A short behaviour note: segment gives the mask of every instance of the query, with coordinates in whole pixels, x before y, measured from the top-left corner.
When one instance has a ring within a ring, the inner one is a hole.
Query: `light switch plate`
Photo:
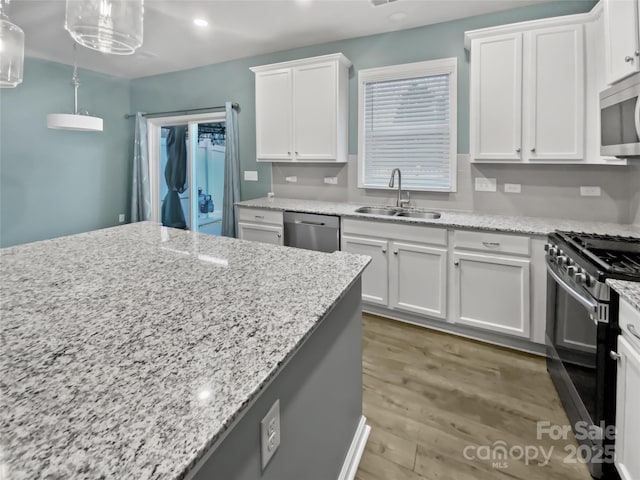
[[[247,181],[258,181],[258,172],[256,171],[244,171],[244,180]]]
[[[274,402],[274,403],[269,411],[261,421],[260,423],[261,437],[261,450],[262,470],[264,470],[280,444],[280,418],[279,399]]]
[[[581,196],[600,196],[601,194],[601,188],[598,186],[581,186],[580,188],[580,192]]]
[[[475,177],[475,191],[492,192],[496,192],[497,188],[497,183],[495,178]]]
[[[324,177],[324,183],[327,184],[337,185],[338,182],[338,178],[336,177]]]
[[[121,223],[125,222],[125,214],[121,213],[123,214],[119,214],[118,220],[120,224]]]
[[[504,192],[507,193],[521,193],[521,184],[504,183]]]
[[[285,176],[285,181],[291,183],[296,183],[297,181],[297,176],[287,176],[286,178]]]

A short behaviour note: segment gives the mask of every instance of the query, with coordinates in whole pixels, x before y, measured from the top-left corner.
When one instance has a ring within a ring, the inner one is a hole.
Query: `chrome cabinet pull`
[[[516,147],[516,152],[519,153],[521,152],[521,148],[519,146],[517,149]]]
[[[634,60],[635,59],[631,56],[626,56],[625,58],[625,62],[630,63],[628,62],[633,62]]]
[[[382,253],[385,254],[386,254],[387,251],[386,248],[382,248]]]
[[[612,360],[617,361],[621,358],[621,355],[618,353],[614,351],[610,351],[609,355]]]
[[[491,242],[483,241],[482,243],[485,247],[490,248],[500,247],[500,242]]]
[[[281,238],[282,235],[279,233],[277,234],[277,238]]]
[[[459,261],[454,261],[454,266],[458,267],[459,265]]]
[[[533,153],[535,153],[536,149],[534,146],[530,151]]]
[[[640,335],[633,324],[629,324],[628,323],[627,328],[632,335],[639,339],[640,339]]]
[[[398,255],[398,251],[397,250],[393,252],[395,254],[393,255]]]
[[[264,219],[264,216],[255,215],[255,219]]]

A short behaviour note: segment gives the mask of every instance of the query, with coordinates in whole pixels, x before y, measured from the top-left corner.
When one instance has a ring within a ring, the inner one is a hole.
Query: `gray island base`
[[[174,230],[146,222],[29,244],[0,250],[0,470],[3,480],[46,479],[279,479],[347,479],[353,474],[369,428],[363,424],[361,396],[361,275],[370,258],[340,252],[326,254]],[[263,471],[260,450],[260,422],[277,399],[280,405],[280,445]]]

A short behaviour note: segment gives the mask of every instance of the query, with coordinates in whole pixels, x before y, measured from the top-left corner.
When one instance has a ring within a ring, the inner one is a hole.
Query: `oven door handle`
[[[598,303],[584,295],[582,295],[578,292],[568,283],[558,275],[553,266],[547,258],[546,262],[547,266],[547,271],[558,284],[577,301],[584,306],[589,309],[592,314],[598,314]]]
[[[640,139],[640,94],[637,99],[634,114],[634,119],[636,134],[639,139]]]

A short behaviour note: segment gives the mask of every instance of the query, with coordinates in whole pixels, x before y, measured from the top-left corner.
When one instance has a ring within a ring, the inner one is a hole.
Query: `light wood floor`
[[[536,421],[547,420],[556,425],[569,425],[568,420],[541,358],[378,317],[363,315],[363,411],[372,430],[356,478],[360,480],[507,480],[591,480],[585,465],[564,463],[566,445],[575,443],[573,436],[567,441],[538,440]],[[524,461],[509,459],[507,468],[493,468],[491,460],[466,460],[463,453],[466,446],[491,446],[498,441],[504,441],[508,447],[521,446],[554,447],[554,455],[547,466],[540,466],[542,458],[526,466]]]

